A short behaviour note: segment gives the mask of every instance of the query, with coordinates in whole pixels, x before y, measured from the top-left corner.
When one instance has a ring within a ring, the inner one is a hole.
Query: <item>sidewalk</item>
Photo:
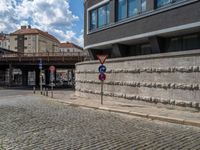
[[[68,104],[70,105],[84,107],[102,110],[113,112],[121,113],[150,119],[155,120],[163,121],[167,122],[180,124],[193,126],[200,127],[200,112],[182,110],[174,109],[169,109],[161,107],[155,105],[153,106],[147,104],[149,103],[141,104],[140,102],[134,101],[128,102],[130,101],[122,101],[124,102],[116,101],[110,101],[106,99],[104,99],[104,103],[102,106],[100,103],[100,99],[89,99],[78,97],[74,95],[74,91],[55,91],[54,94],[54,99],[50,98],[50,100]]]

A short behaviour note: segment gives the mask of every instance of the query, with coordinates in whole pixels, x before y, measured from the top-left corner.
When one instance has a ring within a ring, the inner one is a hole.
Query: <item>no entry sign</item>
[[[55,72],[55,66],[50,66],[49,69],[51,72]]]
[[[99,79],[100,81],[104,81],[106,79],[106,75],[104,73],[100,73],[102,74],[99,74]]]

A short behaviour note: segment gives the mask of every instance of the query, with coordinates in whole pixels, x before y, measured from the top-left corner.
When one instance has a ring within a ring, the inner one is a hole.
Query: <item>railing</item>
[[[20,57],[18,56],[25,57],[35,57],[50,56],[54,56],[52,57],[57,56],[78,56],[82,57],[86,56],[86,54],[81,52],[47,52],[43,53],[26,53],[10,54],[0,54],[0,57]]]
[[[56,58],[61,61],[63,61],[68,60],[65,58],[70,58],[76,60],[84,60],[84,59],[87,55],[86,53],[82,52],[46,52],[44,53],[23,53],[7,54],[0,54],[0,61],[16,60],[20,60],[20,61],[24,59],[37,60],[39,59],[37,58],[43,58],[48,60],[48,62],[51,58],[56,60]]]

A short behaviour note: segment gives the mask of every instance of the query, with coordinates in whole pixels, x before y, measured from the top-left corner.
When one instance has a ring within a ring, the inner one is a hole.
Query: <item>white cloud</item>
[[[16,30],[22,25],[28,25],[31,21],[31,25],[36,28],[46,31],[55,36],[60,40],[63,41],[71,41],[82,46],[83,41],[82,34],[80,37],[81,31],[79,35],[73,31],[72,28],[75,22],[79,20],[78,16],[74,15],[70,8],[68,0],[31,0],[33,1],[27,0],[21,0],[23,1],[17,3],[16,0],[0,0],[0,33],[1,31],[8,32],[12,32]]]

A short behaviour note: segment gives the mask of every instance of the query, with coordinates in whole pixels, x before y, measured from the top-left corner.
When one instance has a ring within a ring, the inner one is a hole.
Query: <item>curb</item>
[[[154,115],[149,114],[141,113],[130,111],[115,109],[102,106],[101,107],[89,106],[81,104],[75,104],[72,102],[68,102],[60,100],[52,99],[48,99],[55,102],[57,102],[67,104],[72,106],[83,107],[92,109],[99,110],[107,111],[117,113],[125,114],[134,116],[148,119],[161,121],[165,122],[178,124],[192,126],[196,127],[200,127],[200,122],[190,120],[186,120],[182,119],[169,117]]]

